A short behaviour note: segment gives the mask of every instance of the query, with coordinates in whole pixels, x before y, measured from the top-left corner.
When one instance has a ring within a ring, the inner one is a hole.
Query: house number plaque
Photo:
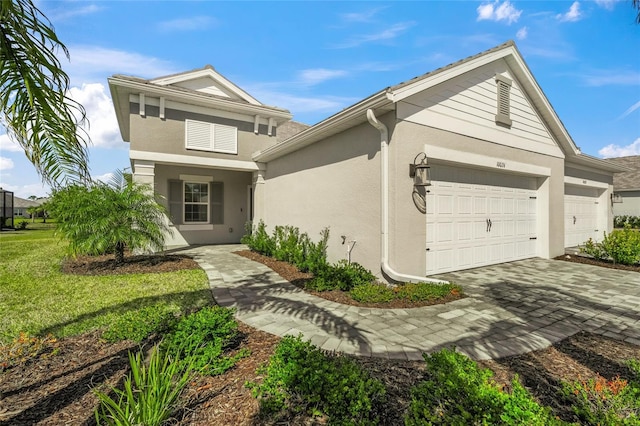
[[[496,164],[497,167],[500,168],[506,168],[506,164],[504,162],[498,161]]]

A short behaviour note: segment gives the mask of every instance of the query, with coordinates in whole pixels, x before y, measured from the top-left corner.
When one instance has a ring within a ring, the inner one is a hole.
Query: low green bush
[[[393,300],[397,297],[393,289],[384,284],[371,282],[373,283],[364,284],[354,287],[349,293],[352,299],[361,303],[385,303]]]
[[[179,320],[171,332],[166,335],[163,344],[163,348],[183,365],[191,364],[193,369],[203,374],[214,375],[219,375],[233,367],[238,360],[249,355],[248,351],[243,349],[230,356],[230,354],[239,344],[238,324],[234,318],[235,310],[217,306],[204,308]],[[178,354],[186,354],[188,358],[180,358]]]
[[[144,362],[144,353],[129,354],[131,372],[124,381],[124,390],[114,388],[110,389],[115,395],[115,399],[108,394],[97,390],[93,390],[101,403],[95,413],[96,424],[118,425],[127,426],[131,425],[160,426],[168,420],[177,407],[179,396],[191,377],[190,365],[175,362],[173,351],[161,352],[157,346],[152,349],[148,366]]]
[[[444,284],[436,283],[423,282],[419,283],[406,283],[397,287],[396,297],[402,299],[414,302],[433,301],[444,298],[451,295],[458,295],[462,293],[461,287],[455,284],[450,283]]]
[[[348,263],[346,260],[341,260],[333,265],[327,265],[323,268],[315,272],[314,278],[306,284],[307,288],[313,290],[318,291],[335,290],[350,291],[359,285],[368,284],[374,281],[376,277],[368,270],[361,265],[355,262]]]
[[[508,393],[502,390],[500,386],[491,381],[492,374],[491,370],[479,368],[476,363],[467,357],[452,350],[444,349],[431,355],[424,356],[428,368],[425,380],[412,389],[412,401],[405,419],[406,426],[415,425],[548,425],[559,424],[550,414],[549,409],[541,407],[524,388],[516,378],[512,383],[512,392]]]
[[[386,390],[381,382],[372,378],[353,360],[343,356],[327,356],[319,349],[298,337],[286,336],[278,345],[268,364],[260,369],[258,373],[265,376],[262,384],[248,383],[254,396],[259,399],[262,415],[275,416],[287,410],[327,416],[329,424],[353,425],[373,425],[380,422],[376,415],[377,409],[383,402]]]
[[[152,334],[167,331],[176,320],[174,313],[169,307],[161,305],[154,305],[127,312],[120,316],[103,332],[102,337],[109,342],[114,342],[124,340],[130,340],[140,342]]]
[[[633,229],[640,229],[640,216],[623,215],[621,216],[614,216],[614,228],[623,228],[628,225]]]
[[[605,231],[603,240],[599,243],[589,239],[584,246],[580,248],[580,251],[589,255],[598,260],[606,259],[610,258],[613,262],[628,265],[634,265],[640,262],[640,232],[633,230],[627,223],[623,229],[616,229],[608,234]]]
[[[309,271],[315,273],[327,266],[326,253],[329,234],[328,227],[320,232],[321,238],[317,243],[313,243],[306,233],[300,233],[298,228],[290,226],[275,226],[271,236],[267,233],[265,223],[261,220],[255,228],[249,221],[245,226],[245,234],[240,241],[245,244],[252,250],[259,253],[279,260],[288,262],[294,265],[303,272]]]
[[[640,425],[640,360],[631,360],[627,363],[634,376],[631,380],[625,380],[618,377],[608,380],[602,377],[585,381],[578,381],[571,383],[563,383],[563,394],[571,403],[574,411],[583,424],[608,426],[623,425]]]

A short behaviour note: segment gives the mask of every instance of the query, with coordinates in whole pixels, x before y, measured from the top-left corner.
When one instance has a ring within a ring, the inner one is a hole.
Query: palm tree
[[[55,34],[52,24],[31,0],[0,0],[0,120],[5,126],[10,137],[18,142],[45,182],[55,187],[70,181],[84,180],[88,175],[88,156],[86,148],[90,138],[82,126],[87,121],[84,107],[67,96],[70,82],[55,54],[60,50],[69,58],[68,50]]]
[[[132,182],[131,176],[118,171],[109,183],[95,182],[84,186],[76,184],[68,186],[54,192],[49,208],[58,221],[57,232],[69,241],[69,250],[72,255],[83,254],[95,255],[114,252],[116,264],[124,264],[125,250],[148,249],[160,250],[164,248],[165,236],[171,232],[167,225],[168,221],[166,209],[156,201],[154,194],[149,186]]]

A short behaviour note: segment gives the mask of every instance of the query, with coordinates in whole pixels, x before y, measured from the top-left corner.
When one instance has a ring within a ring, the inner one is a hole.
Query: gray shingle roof
[[[18,197],[14,196],[14,208],[26,208],[38,206],[43,203],[41,202],[43,201],[25,199]]]
[[[633,156],[610,158],[606,160],[616,164],[633,169],[632,171],[618,173],[614,174],[613,184],[614,186],[614,191],[631,191],[640,190],[640,155]]]

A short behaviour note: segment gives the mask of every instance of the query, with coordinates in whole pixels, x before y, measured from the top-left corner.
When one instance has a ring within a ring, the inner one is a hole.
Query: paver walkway
[[[314,344],[324,349],[367,356],[422,360],[422,353],[435,351],[444,347],[453,347],[475,359],[498,358],[544,348],[581,330],[593,332],[640,345],[640,274],[560,261],[533,259],[440,275],[442,279],[452,280],[461,285],[468,297],[451,303],[412,309],[380,309],[346,306],[310,295],[290,284],[266,266],[232,253],[245,247],[237,245],[192,247],[181,251],[194,257],[207,273],[215,300],[219,305],[236,308],[238,319],[253,327],[281,336],[302,334]]]

